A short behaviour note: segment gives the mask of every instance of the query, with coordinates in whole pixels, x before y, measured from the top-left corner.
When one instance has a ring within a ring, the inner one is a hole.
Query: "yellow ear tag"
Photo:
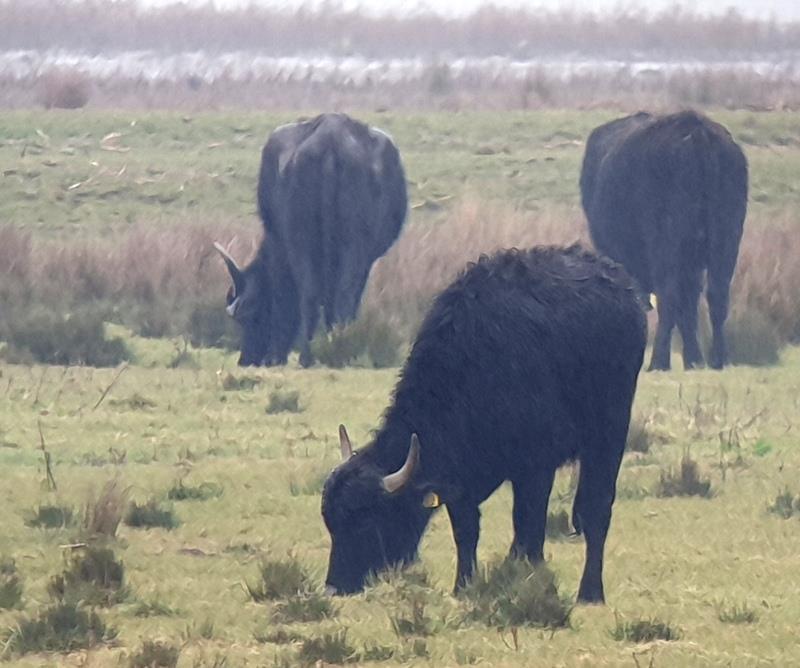
[[[422,503],[425,508],[436,508],[441,505],[441,501],[438,495],[434,492],[430,492],[425,495]]]

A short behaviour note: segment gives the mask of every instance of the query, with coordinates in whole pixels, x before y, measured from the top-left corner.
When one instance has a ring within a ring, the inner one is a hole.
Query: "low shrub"
[[[403,340],[389,324],[370,316],[365,316],[349,324],[337,326],[331,331],[318,334],[312,341],[312,352],[319,363],[332,368],[340,368],[357,363],[375,368],[385,368],[395,366],[400,362]]]
[[[115,629],[106,625],[100,616],[94,610],[86,611],[74,602],[63,602],[44,609],[37,616],[23,618],[6,634],[4,654],[9,653],[18,655],[36,652],[71,652],[91,648],[101,644],[108,643],[115,639],[117,634]]]
[[[0,337],[8,342],[4,355],[11,363],[27,363],[33,362],[66,366],[77,365],[97,367],[113,367],[133,358],[122,338],[106,338],[104,314],[100,309],[83,308],[66,315],[47,309],[17,310],[13,317],[5,318]]]
[[[94,546],[89,546],[71,554],[66,570],[61,574],[53,577],[48,586],[48,592],[56,600],[60,602],[86,603],[90,605],[110,606],[125,600],[130,593],[124,582],[124,566],[122,561],[117,561],[111,549]]]
[[[671,468],[667,471],[661,471],[659,481],[656,488],[656,496],[663,497],[696,496],[710,498],[713,494],[710,479],[701,477],[697,462],[690,457],[688,453],[683,456],[678,472]]]
[[[671,641],[680,639],[682,635],[680,630],[656,618],[624,621],[617,617],[615,627],[609,631],[611,636],[614,640],[642,643],[658,640]]]
[[[13,559],[4,558],[0,560],[0,609],[12,609],[21,607],[23,588],[22,582],[17,572],[15,563]]]
[[[508,558],[500,562],[492,564],[477,573],[463,592],[472,607],[467,618],[498,628],[510,628],[527,626],[557,629],[569,626],[572,606],[568,601],[559,596],[556,577],[546,565],[534,565],[523,559]]]
[[[163,507],[160,504],[155,498],[151,498],[145,503],[140,505],[135,502],[131,502],[125,515],[124,519],[125,525],[135,528],[163,528],[169,530],[173,529],[179,526],[180,522],[174,514],[171,508]]]
[[[186,329],[189,340],[193,346],[219,348],[226,350],[234,350],[239,347],[240,339],[240,333],[233,319],[226,315],[223,304],[214,303],[212,304],[197,304],[190,312]]]
[[[726,324],[726,337],[729,360],[732,364],[755,366],[773,366],[779,363],[780,355],[785,343],[775,325],[762,313],[755,306],[745,309],[737,309],[732,312]]]
[[[33,528],[64,528],[74,524],[73,510],[69,507],[53,505],[40,505],[25,521],[26,525]]]
[[[129,664],[131,668],[174,668],[177,664],[181,652],[181,648],[168,642],[160,641],[148,641],[143,643],[141,648],[136,653],[131,656]]]

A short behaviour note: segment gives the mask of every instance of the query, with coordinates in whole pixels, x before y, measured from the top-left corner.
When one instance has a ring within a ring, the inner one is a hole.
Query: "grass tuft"
[[[254,389],[260,385],[263,381],[263,379],[257,376],[246,375],[240,376],[236,376],[231,373],[228,373],[223,377],[221,382],[223,390],[228,391],[249,391]]]
[[[649,452],[651,447],[651,435],[647,428],[649,422],[640,418],[633,418],[630,423],[626,443],[626,451],[631,452],[635,452],[645,454]]]
[[[52,577],[48,586],[48,593],[59,602],[85,603],[91,605],[110,606],[125,600],[130,593],[124,582],[124,566],[122,561],[117,561],[111,549],[93,546],[89,546],[70,555],[67,568],[62,574]]]
[[[291,596],[285,600],[275,601],[271,613],[272,621],[279,624],[317,622],[334,617],[338,611],[329,597],[318,591],[311,591]]]
[[[657,640],[670,641],[679,640],[683,636],[680,630],[656,618],[637,620],[626,622],[617,617],[615,627],[609,631],[613,640],[640,643],[651,642]]]
[[[162,641],[152,641],[148,640],[143,642],[142,646],[135,654],[131,656],[129,664],[131,668],[174,668],[177,664],[181,652],[181,648],[170,643]]]
[[[144,618],[160,616],[168,617],[181,615],[180,611],[157,599],[149,601],[140,601],[133,607],[131,611],[134,617]]]
[[[18,655],[36,652],[71,652],[84,649],[88,649],[113,640],[117,634],[115,629],[106,625],[100,616],[92,610],[86,611],[73,602],[63,602],[44,609],[35,617],[24,617],[7,634],[5,640],[5,652]]]
[[[757,611],[749,607],[747,603],[740,604],[734,604],[730,606],[720,606],[718,610],[718,618],[720,622],[730,624],[752,624],[757,622],[759,618]]]
[[[295,413],[300,413],[302,409],[299,404],[299,400],[300,396],[298,391],[294,390],[273,390],[269,396],[269,402],[266,408],[266,414],[275,414],[284,412]]]
[[[314,586],[306,569],[296,558],[291,556],[287,559],[265,559],[260,565],[260,582],[254,587],[246,584],[247,591],[254,602],[260,602],[286,599],[307,594],[315,590]]]
[[[794,495],[787,487],[775,497],[775,501],[767,507],[768,512],[775,514],[784,519],[789,519],[796,513],[800,514],[800,495]]]
[[[210,482],[204,482],[196,486],[184,485],[183,480],[179,479],[173,485],[168,492],[168,499],[173,501],[196,500],[202,501],[220,497],[223,493],[223,486]]]
[[[305,666],[324,665],[329,664],[338,665],[361,661],[358,652],[347,640],[347,629],[342,629],[331,633],[327,633],[314,637],[308,637],[304,639],[298,653],[298,659],[301,665]]]
[[[16,565],[13,559],[8,558],[0,559],[0,609],[12,609],[21,607],[23,588],[21,580],[17,572]]]
[[[124,521],[127,526],[138,528],[162,528],[171,530],[179,526],[180,522],[173,512],[171,508],[162,507],[154,497],[141,505],[132,501],[125,515]]]
[[[553,539],[562,539],[571,536],[573,532],[570,519],[569,514],[565,509],[559,509],[561,510],[548,512],[546,527],[546,537]]]
[[[666,497],[696,496],[709,499],[713,494],[710,479],[701,477],[697,462],[690,457],[688,453],[681,459],[680,468],[677,472],[671,467],[666,471],[661,470],[659,481],[656,488],[656,497]]]
[[[532,565],[528,560],[508,558],[500,562],[492,564],[476,574],[471,583],[465,588],[464,593],[471,606],[468,619],[499,628],[511,628],[527,626],[555,629],[569,627],[572,604],[559,596],[556,577],[546,565]]]

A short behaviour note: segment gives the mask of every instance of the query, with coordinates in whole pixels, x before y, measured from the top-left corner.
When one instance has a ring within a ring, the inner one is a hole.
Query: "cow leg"
[[[683,345],[683,360],[685,369],[690,369],[703,364],[703,356],[697,340],[698,310],[699,297],[701,290],[701,272],[691,272],[682,278],[684,282],[681,292],[678,319],[678,326],[681,334]]]
[[[720,257],[712,257],[708,269],[708,282],[706,294],[712,330],[712,343],[709,358],[709,366],[714,369],[721,369],[727,361],[727,349],[724,331],[724,325],[729,312],[730,284],[733,275],[738,249],[737,247],[719,249]]]
[[[320,309],[316,299],[308,299],[305,304],[301,306],[300,347],[300,355],[299,359],[301,366],[306,368],[312,365],[315,361],[311,352],[310,344],[316,332],[320,315]]]
[[[676,291],[667,289],[662,293],[657,293],[657,301],[658,321],[649,370],[670,370],[671,335],[676,322],[678,301]]]
[[[727,360],[727,349],[724,332],[724,324],[727,318],[729,307],[729,286],[721,284],[713,285],[710,281],[707,291],[707,299],[712,330],[712,344],[709,359],[709,366],[714,369],[721,369]]]
[[[457,571],[455,583],[455,593],[465,586],[473,575],[476,563],[476,553],[479,536],[480,511],[478,505],[468,503],[447,503],[447,510],[450,520],[457,551]]]
[[[370,270],[370,264],[366,259],[358,257],[357,253],[350,253],[349,262],[341,267],[334,303],[334,323],[349,323],[356,319],[361,299]]]
[[[580,455],[580,471],[573,511],[573,525],[578,533],[583,533],[586,545],[585,565],[578,593],[578,601],[586,603],[601,603],[605,601],[602,575],[605,542],[610,524],[613,503],[615,498],[617,477],[624,449],[630,418],[632,394],[624,390],[617,392],[609,388],[610,395],[605,417],[598,426],[599,434],[593,436],[594,440]]]
[[[514,537],[510,552],[512,557],[529,559],[533,564],[544,560],[543,550],[547,517],[548,502],[554,479],[555,470],[539,470],[535,475],[527,477],[523,480],[519,479],[512,482],[514,496],[513,507],[513,515]]]

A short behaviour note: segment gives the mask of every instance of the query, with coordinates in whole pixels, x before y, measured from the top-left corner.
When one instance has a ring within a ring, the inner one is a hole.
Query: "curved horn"
[[[353,456],[353,449],[348,435],[344,425],[340,424],[339,429],[340,447],[343,460],[347,460]]]
[[[408,454],[405,462],[399,470],[384,477],[382,482],[385,490],[390,493],[396,492],[403,488],[409,481],[419,461],[419,453],[420,447],[419,440],[416,434],[412,434]]]
[[[214,247],[222,257],[234,283],[235,291],[237,295],[241,294],[242,289],[244,286],[244,274],[228,251],[222,246],[218,242],[214,242]]]

